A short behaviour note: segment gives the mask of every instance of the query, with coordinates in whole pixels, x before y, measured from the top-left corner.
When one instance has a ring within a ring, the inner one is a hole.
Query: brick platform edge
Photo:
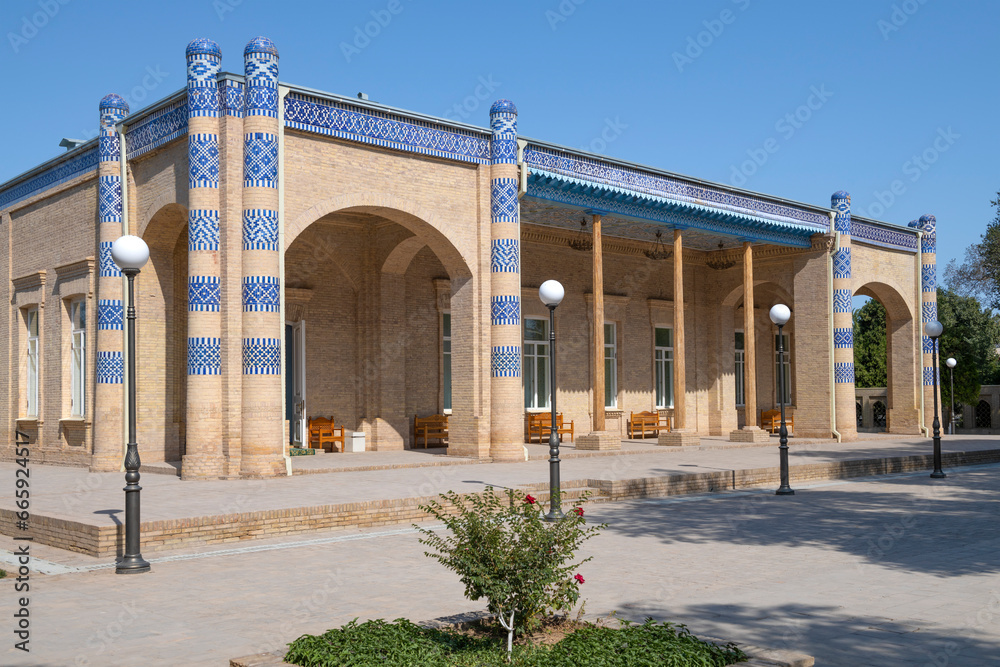
[[[335,529],[376,527],[424,520],[429,517],[418,507],[438,496],[426,496],[207,516],[144,522],[141,529],[143,553],[174,549],[193,544],[217,544]],[[563,482],[563,504],[567,506],[587,490],[592,494],[587,502],[607,502],[632,499],[712,492],[779,484],[779,468],[775,467],[679,474],[619,480],[571,480]],[[29,532],[17,531],[15,510],[0,509],[0,533],[8,535],[29,535],[37,542],[98,557],[115,556],[124,546],[124,527],[115,525],[100,526],[33,513]],[[909,456],[852,460],[790,466],[791,484],[823,480],[862,477],[927,470],[933,467],[932,455]],[[943,466],[954,467],[1000,462],[1000,449],[966,452],[950,452],[943,455]],[[546,503],[547,484],[531,484],[520,487],[537,495],[539,502]]]

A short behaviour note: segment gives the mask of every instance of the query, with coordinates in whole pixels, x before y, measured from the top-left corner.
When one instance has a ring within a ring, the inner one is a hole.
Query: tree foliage
[[[944,327],[943,333],[939,340],[939,363],[941,371],[942,399],[946,406],[951,404],[951,395],[949,369],[946,365],[947,358],[954,357],[957,363],[954,373],[956,404],[974,404],[978,401],[982,384],[991,384],[1000,380],[1000,360],[995,349],[1000,341],[1000,321],[973,296],[961,296],[946,288],[938,288],[938,319]]]
[[[997,199],[990,201],[996,210],[995,217],[988,225],[979,242],[973,244],[966,249],[964,261],[959,265],[954,259],[949,262],[944,274],[944,282],[955,295],[966,297],[975,297],[992,309],[1000,309],[1000,192],[997,192]]]
[[[855,376],[855,384],[857,388],[887,387],[887,379],[886,312],[882,305],[872,298],[867,304],[853,311]]]

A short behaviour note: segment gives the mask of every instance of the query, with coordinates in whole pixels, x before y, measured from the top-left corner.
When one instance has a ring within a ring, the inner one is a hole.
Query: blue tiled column
[[[853,293],[851,257],[851,197],[846,191],[838,191],[831,197],[831,205],[835,215],[834,222],[835,231],[840,233],[839,248],[834,255],[833,278],[834,296],[833,311],[834,333],[834,361],[836,413],[836,428],[844,439],[852,440],[857,438],[855,378],[854,364],[852,299]]]
[[[920,334],[922,342],[922,379],[924,395],[924,422],[928,429],[932,427],[934,413],[933,408],[934,392],[933,340],[923,334],[923,324],[937,319],[936,242],[936,218],[932,215],[924,215],[917,221],[912,221],[909,225],[923,232],[921,243],[921,287],[922,293]],[[940,392],[940,372],[938,368],[938,386]]]
[[[122,276],[111,257],[111,245],[122,233],[122,185],[120,179],[120,143],[115,125],[124,119],[129,110],[126,102],[119,96],[111,93],[100,101],[99,165],[98,170],[99,262],[97,328],[97,341],[95,397],[94,442],[91,469],[95,471],[118,471],[121,465],[123,440],[122,425],[123,337],[122,326]]]
[[[213,479],[224,475],[224,459],[222,454],[221,295],[219,243],[220,195],[220,170],[219,137],[220,99],[217,77],[221,66],[221,50],[213,40],[195,39],[186,48],[188,97],[189,192],[188,243],[188,301],[186,445],[182,465],[182,479]]]
[[[498,100],[491,108],[491,323],[491,435],[490,456],[496,461],[523,460],[523,407],[520,256],[520,240],[517,153],[517,108],[508,100]]]

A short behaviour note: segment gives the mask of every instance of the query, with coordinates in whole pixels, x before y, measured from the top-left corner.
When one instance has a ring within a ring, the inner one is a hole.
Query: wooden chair
[[[332,452],[336,447],[339,442],[338,451],[342,453],[345,449],[346,444],[344,426],[336,426],[332,416],[328,419],[322,417],[314,418],[309,418],[309,444],[310,448],[327,450]]]
[[[767,411],[761,410],[761,428],[767,430],[771,433],[778,433],[780,429],[780,409],[773,409]],[[786,409],[786,426],[789,432],[792,432],[794,427],[794,417]]]
[[[548,412],[544,413],[528,413],[528,442],[532,442],[532,438],[537,437],[540,444],[547,439],[551,430],[551,413]],[[556,420],[556,431],[560,442],[562,442],[564,436],[568,434],[572,443],[575,439],[575,421],[571,420],[568,426],[565,424],[562,413],[557,413]]]
[[[631,412],[627,427],[628,435],[630,439],[640,437],[644,439],[647,432],[657,436],[661,427],[661,416],[657,413],[645,411],[639,413]]]
[[[658,427],[659,425],[660,430],[664,430],[669,433],[672,429],[672,417],[661,413],[659,415]]]
[[[420,437],[424,439],[424,449],[428,448],[428,439],[434,439],[439,440],[443,445],[447,445],[448,437],[448,415],[436,414],[422,418],[416,415],[414,416],[414,448],[418,445]]]

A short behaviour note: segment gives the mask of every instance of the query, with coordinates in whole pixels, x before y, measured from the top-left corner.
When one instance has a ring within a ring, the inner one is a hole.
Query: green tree
[[[944,282],[950,290],[959,296],[978,298],[981,302],[994,309],[1000,309],[1000,192],[997,192],[997,199],[990,201],[996,210],[995,217],[988,225],[979,242],[973,244],[966,249],[964,261],[959,265],[954,259],[949,262],[944,274]]]
[[[886,311],[876,299],[870,299],[863,307],[854,310],[853,315],[855,375],[855,384],[857,388],[887,387]]]
[[[1000,341],[1000,323],[988,308],[984,308],[975,297],[959,295],[949,289],[938,288],[938,319],[944,327],[943,333],[939,340],[939,362],[941,371],[942,399],[946,406],[950,406],[951,400],[949,370],[946,365],[947,358],[954,357],[958,362],[954,372],[956,404],[974,404],[978,401],[982,384],[994,382],[1000,374],[1000,360],[995,349]]]

